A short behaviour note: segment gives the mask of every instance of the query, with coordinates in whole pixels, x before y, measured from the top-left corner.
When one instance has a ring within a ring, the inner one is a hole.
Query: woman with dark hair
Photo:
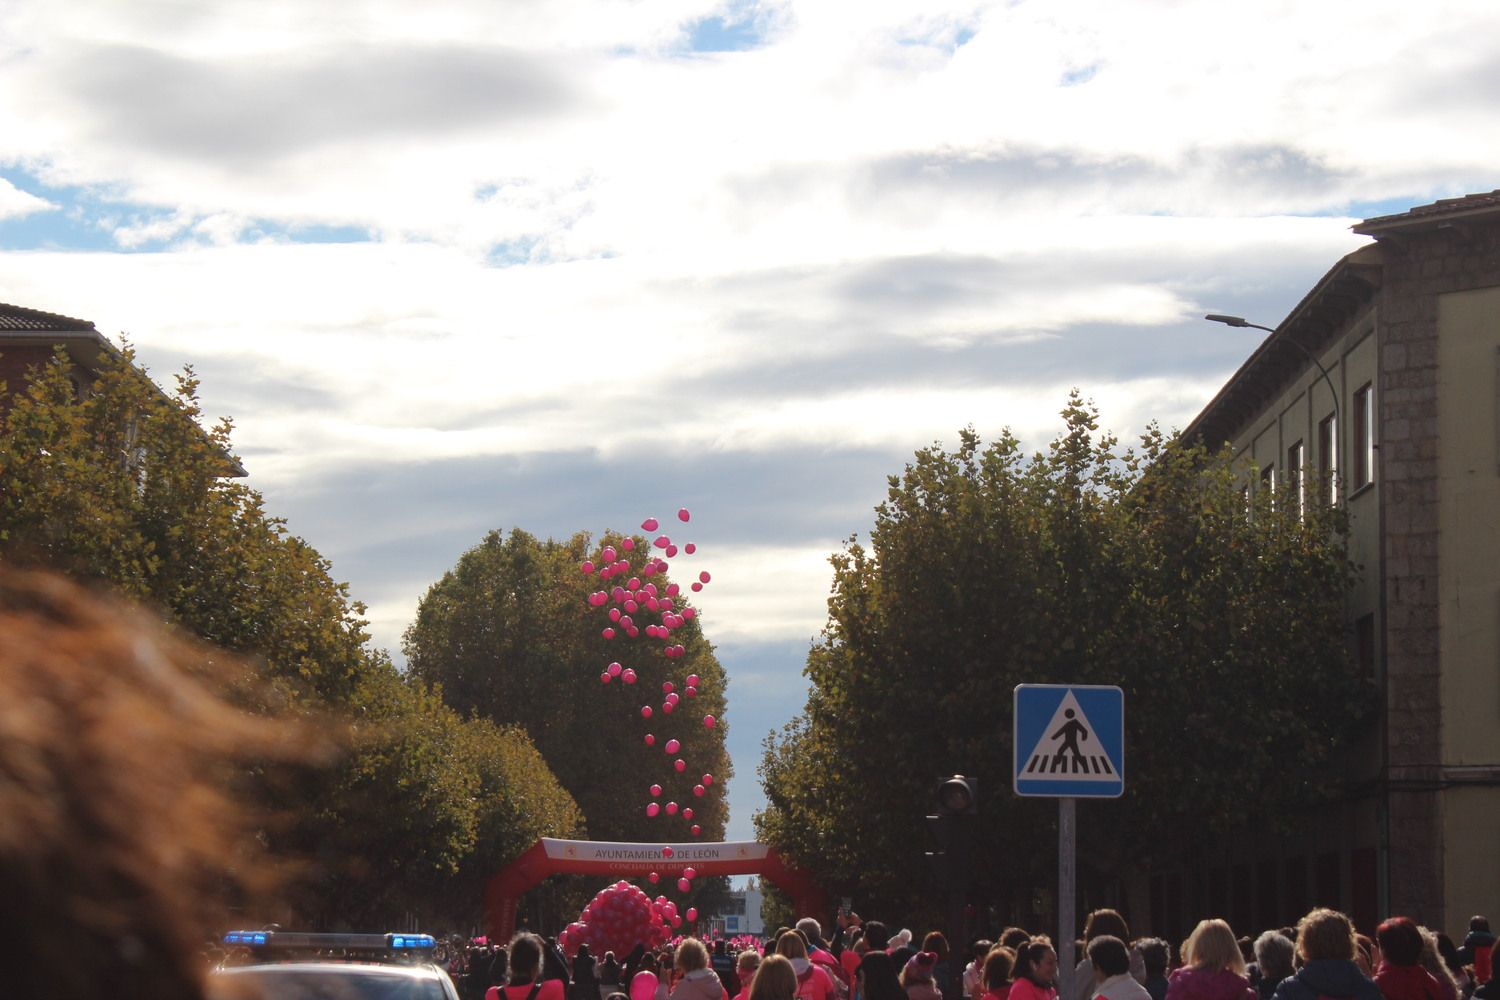
[[[580,944],[572,963],[572,983],[569,993],[569,1000],[596,1000],[599,996],[599,984],[596,972],[596,963],[587,944]]]
[[[1058,967],[1058,957],[1049,938],[1038,936],[1016,949],[1016,960],[1009,1000],[1056,1000],[1058,994],[1055,985]]]
[[[906,993],[900,983],[894,959],[885,951],[871,951],[866,953],[857,971],[857,979],[862,1000],[906,1000]]]
[[[1128,944],[1131,939],[1127,923],[1118,911],[1106,908],[1092,911],[1086,919],[1083,934],[1084,944],[1102,936],[1112,936]],[[1094,993],[1095,983],[1095,970],[1089,958],[1085,947],[1083,954],[1075,969],[1070,992],[1069,1000],[1090,1000]],[[1138,983],[1144,983],[1146,976],[1144,962],[1138,950],[1129,948],[1130,973]]]
[[[509,965],[507,983],[504,987],[492,986],[486,993],[485,1000],[567,1000],[564,980],[542,978],[546,945],[538,935],[528,932],[520,932],[509,943]]]

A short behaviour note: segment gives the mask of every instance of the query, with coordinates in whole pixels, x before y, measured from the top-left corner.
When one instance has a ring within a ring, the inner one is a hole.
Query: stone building
[[[1351,556],[1362,572],[1347,600],[1348,635],[1355,658],[1383,697],[1377,722],[1363,745],[1349,748],[1350,797],[1307,820],[1300,835],[1271,841],[1253,831],[1210,848],[1177,871],[1153,874],[1147,889],[1153,929],[1172,933],[1191,915],[1225,914],[1238,932],[1287,923],[1313,904],[1341,907],[1368,933],[1385,914],[1402,913],[1449,933],[1462,931],[1470,914],[1500,911],[1500,617],[1500,197],[1500,191],[1444,201],[1365,221],[1353,228],[1374,241],[1340,260],[1275,329],[1186,430],[1213,446],[1227,442],[1245,463],[1248,488],[1292,483],[1307,502],[1346,503],[1352,527]],[[1247,814],[1253,814],[1254,789],[1246,789]]]

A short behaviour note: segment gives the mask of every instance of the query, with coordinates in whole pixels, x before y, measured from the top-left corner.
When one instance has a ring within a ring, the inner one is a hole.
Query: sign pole
[[[1064,998],[1072,996],[1072,981],[1077,960],[1075,955],[1076,895],[1075,853],[1076,843],[1076,799],[1062,796],[1058,801],[1058,941],[1059,969],[1058,978],[1060,990]]]

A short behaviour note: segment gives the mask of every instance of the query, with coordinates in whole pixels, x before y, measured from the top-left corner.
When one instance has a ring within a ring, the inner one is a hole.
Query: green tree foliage
[[[175,393],[167,396],[134,363],[129,350],[106,362],[87,391],[75,390],[65,353],[33,371],[0,420],[0,565],[38,565],[107,585],[131,598],[158,608],[175,625],[246,656],[270,687],[245,696],[257,710],[304,712],[335,732],[349,731],[348,750],[334,767],[287,775],[247,773],[246,788],[275,818],[266,831],[283,858],[310,862],[299,913],[314,925],[387,927],[407,911],[478,919],[486,877],[539,835],[569,836],[582,828],[581,814],[523,731],[460,717],[422,684],[399,675],[384,653],[369,648],[362,607],[330,575],[328,562],[265,510],[260,494],[228,475],[234,468],[228,420],[204,430],[192,372],[179,376]]]
[[[926,448],[891,482],[866,548],[851,538],[834,557],[829,622],[805,665],[813,687],[802,715],[766,741],[760,774],[769,805],[756,819],[759,834],[829,883],[893,907],[913,906],[923,898],[925,826],[937,775],[960,772],[979,776],[984,804],[973,882],[988,899],[1020,898],[1050,881],[1055,804],[1011,794],[1012,688],[1021,683],[1117,684],[1127,697],[1127,792],[1119,801],[1092,802],[1078,838],[1082,883],[1117,877],[1130,866],[1191,852],[1204,836],[1255,821],[1266,828],[1337,791],[1333,763],[1373,704],[1372,689],[1351,665],[1343,624],[1343,600],[1351,576],[1342,514],[1311,503],[1301,519],[1291,495],[1245,497],[1229,460],[1150,432],[1138,452],[1117,453],[1115,439],[1097,432],[1097,413],[1074,393],[1063,413],[1067,429],[1045,452],[1026,458],[1008,432],[986,447],[968,430],[956,451]]]
[[[598,580],[580,572],[580,564],[593,555],[588,535],[579,534],[565,542],[541,541],[518,529],[506,536],[492,532],[426,593],[403,643],[411,672],[422,680],[441,687],[445,700],[460,712],[524,728],[585,815],[590,835],[599,840],[689,840],[688,822],[680,817],[647,819],[644,810],[650,784],[661,783],[668,798],[693,807],[704,841],[721,837],[726,816],[723,792],[730,774],[722,722],[711,731],[700,723],[706,713],[723,719],[725,675],[695,621],[673,634],[687,653],[674,661],[660,655],[661,643],[647,638],[603,640],[604,615],[586,603]],[[685,676],[700,675],[699,693],[668,716],[660,711],[663,681],[672,680],[681,692]],[[599,673],[613,660],[639,672],[636,685],[600,684]],[[689,771],[677,774],[663,748],[669,737],[680,740]],[[716,777],[706,796],[695,799],[691,789],[705,771]],[[638,712],[647,703],[656,710],[648,724]],[[654,748],[642,743],[647,731],[658,737]],[[663,587],[668,578],[658,574],[654,582]],[[637,552],[645,551],[645,541],[637,538]]]

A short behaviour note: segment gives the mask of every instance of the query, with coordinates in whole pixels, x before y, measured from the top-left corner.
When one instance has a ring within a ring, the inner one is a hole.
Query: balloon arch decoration
[[[663,879],[677,879],[690,867],[699,875],[757,875],[774,884],[793,899],[797,914],[821,914],[828,898],[809,875],[787,865],[770,845],[754,842],[660,844],[589,842],[543,838],[490,879],[486,894],[487,930],[492,939],[507,941],[515,932],[517,906],[521,895],[552,874],[581,874],[632,878],[657,873]]]

